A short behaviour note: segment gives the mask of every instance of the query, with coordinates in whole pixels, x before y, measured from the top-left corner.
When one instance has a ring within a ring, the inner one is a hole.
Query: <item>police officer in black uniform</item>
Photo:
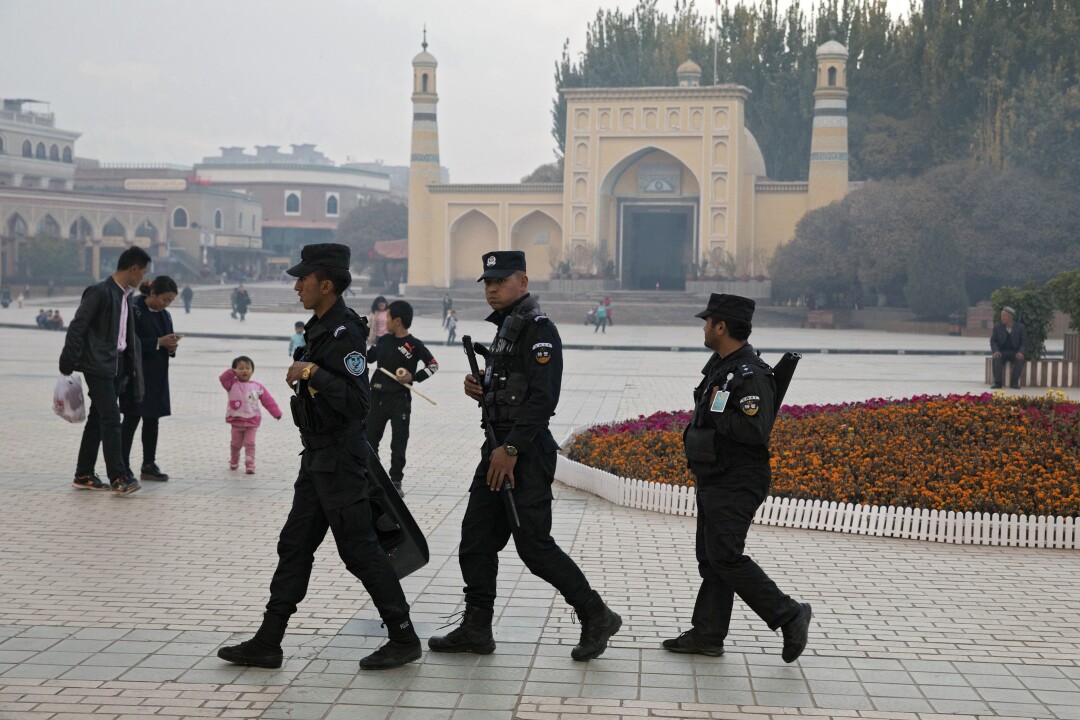
[[[784,641],[782,659],[789,663],[797,659],[806,646],[812,607],[788,597],[744,551],[745,539],[757,509],[767,496],[771,479],[769,440],[775,416],[776,385],[771,367],[760,359],[748,341],[756,302],[740,296],[712,293],[706,310],[695,316],[705,319],[704,345],[715,352],[703,369],[704,378],[694,391],[694,415],[683,436],[688,465],[697,478],[697,520],[696,553],[702,582],[693,614],[692,629],[662,643],[671,652],[716,656],[723,654],[723,642],[728,633],[735,593],[773,630],[782,629]]]
[[[316,244],[303,247],[299,264],[286,271],[297,279],[294,286],[305,308],[315,313],[306,324],[304,354],[287,370],[286,381],[297,390],[291,401],[294,421],[300,429],[303,452],[291,510],[278,542],[279,562],[270,586],[270,597],[262,625],[252,640],[218,650],[218,657],[237,664],[279,668],[283,657],[281,642],[289,619],[306,593],[315,553],[330,528],[346,568],[363,582],[387,628],[390,641],[359,662],[362,669],[393,668],[418,659],[423,652],[409,616],[409,607],[396,574],[377,538],[368,501],[369,480],[364,425],[369,395],[365,350],[368,331],[366,321],[346,306],[341,296],[351,282],[349,247],[338,244]]]
[[[470,488],[470,497],[462,524],[459,562],[465,583],[466,606],[461,625],[446,635],[429,638],[432,651],[489,654],[495,650],[492,628],[499,554],[513,535],[518,554],[532,573],[554,586],[575,610],[582,623],[580,641],[571,651],[573,660],[588,661],[604,652],[609,638],[619,630],[622,618],[608,608],[572,559],[562,551],[551,536],[552,491],[558,446],[547,427],[559,401],[563,361],[561,339],[555,327],[528,291],[525,257],[522,251],[497,251],[483,255],[483,276],[487,302],[494,312],[486,318],[498,327],[482,380],[466,375],[464,389],[468,397],[488,404],[496,445],[486,442]],[[499,491],[505,479],[512,489],[521,526],[515,526]]]

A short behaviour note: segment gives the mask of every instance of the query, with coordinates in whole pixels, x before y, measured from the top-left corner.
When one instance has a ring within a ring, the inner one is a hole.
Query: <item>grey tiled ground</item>
[[[1074,552],[952,546],[764,527],[754,528],[747,547],[783,588],[815,604],[811,648],[797,664],[783,665],[778,656],[781,641],[738,603],[725,657],[696,659],[662,653],[658,641],[684,627],[694,598],[693,520],[622,508],[558,487],[554,533],[626,622],[608,654],[584,666],[568,659],[579,629],[551,588],[526,572],[510,550],[502,555],[496,654],[483,658],[426,654],[420,663],[384,674],[359,673],[355,662],[383,637],[366,594],[338,563],[330,543],[319,553],[310,591],[286,637],[286,663],[278,672],[231,667],[215,659],[217,647],[256,628],[274,561],[273,547],[288,506],[298,447],[293,426],[267,420],[260,431],[257,475],[230,474],[218,374],[237,353],[253,356],[259,378],[283,401],[286,345],[270,341],[186,339],[172,370],[174,416],[163,420],[159,461],[175,478],[125,499],[75,491],[68,486],[80,430],[52,416],[49,403],[61,333],[0,329],[0,370],[4,375],[0,477],[0,718],[138,717],[479,718],[609,716],[723,717],[810,714],[820,717],[994,716],[1080,718],[1080,617]],[[461,581],[455,553],[465,487],[481,438],[475,411],[459,392],[465,361],[457,349],[434,348],[443,370],[424,388],[441,402],[437,408],[416,403],[407,479],[408,500],[432,547],[432,563],[404,582],[425,639],[460,605]],[[705,354],[570,351],[556,430],[685,405]],[[802,403],[933,392],[981,392],[981,357],[813,355],[804,359],[788,399]],[[932,348],[941,339],[852,333],[829,338],[853,346]],[[224,312],[173,316],[179,330],[235,330]],[[695,328],[638,329],[616,326],[613,332],[687,344],[699,337]],[[287,333],[292,315],[251,316],[246,331]],[[819,335],[786,330],[769,343],[811,344]],[[437,322],[420,319],[414,328],[419,337],[439,337]],[[585,329],[564,328],[572,341]]]

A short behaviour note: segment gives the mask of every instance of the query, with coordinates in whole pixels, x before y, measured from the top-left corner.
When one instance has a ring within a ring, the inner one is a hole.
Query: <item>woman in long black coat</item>
[[[161,472],[156,463],[156,453],[160,418],[171,414],[168,373],[169,359],[174,356],[180,336],[174,333],[170,314],[166,309],[177,296],[177,285],[169,276],[159,276],[151,282],[144,282],[140,289],[142,294],[133,301],[134,327],[141,343],[144,384],[144,395],[142,403],[135,403],[133,393],[125,393],[120,404],[124,417],[122,425],[122,446],[125,459],[130,468],[130,454],[136,430],[142,420],[142,433],[143,457],[140,480],[168,481],[168,475]]]

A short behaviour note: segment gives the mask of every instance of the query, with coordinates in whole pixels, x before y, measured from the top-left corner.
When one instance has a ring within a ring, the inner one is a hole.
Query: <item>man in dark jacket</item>
[[[521,251],[494,251],[483,255],[484,296],[493,311],[486,319],[498,328],[491,346],[484,377],[465,376],[464,391],[469,398],[487,405],[494,442],[485,442],[471,483],[469,499],[462,522],[459,562],[465,584],[465,608],[460,626],[445,635],[429,639],[429,648],[435,652],[489,654],[496,649],[492,628],[499,562],[498,555],[512,536],[518,555],[533,574],[555,587],[576,613],[581,623],[580,641],[569,653],[575,661],[589,661],[605,652],[610,638],[621,628],[622,618],[608,607],[575,562],[552,539],[552,491],[558,447],[548,427],[559,401],[563,366],[561,338],[553,322],[541,311],[536,299],[529,294],[525,254]],[[520,522],[513,522],[501,492],[504,481],[512,489]]]
[[[77,489],[103,490],[107,487],[94,472],[100,443],[103,449],[109,485],[115,495],[128,495],[141,488],[124,460],[122,449],[121,420],[118,399],[129,382],[133,383],[136,402],[142,399],[141,353],[131,303],[131,292],[140,284],[151,259],[144,249],[132,246],[121,254],[114,274],[102,282],[87,288],[68,328],[59,363],[60,374],[67,375],[80,370],[84,375],[90,400],[90,407],[80,446],[73,485]]]
[[[1027,334],[1024,325],[1016,321],[1016,309],[1006,305],[999,314],[1001,322],[994,327],[990,339],[992,354],[993,389],[1002,388],[1004,363],[1011,362],[1010,387],[1016,389],[1020,387],[1020,380],[1025,362],[1025,354],[1027,347]]]
[[[812,607],[788,597],[744,551],[745,540],[756,511],[767,496],[771,479],[769,442],[776,411],[774,373],[747,342],[756,302],[740,296],[712,293],[706,310],[695,316],[704,319],[704,345],[714,352],[702,371],[704,378],[694,392],[695,410],[683,437],[688,464],[696,479],[697,522],[696,549],[701,584],[689,630],[662,643],[669,652],[722,656],[736,593],[772,630],[781,629],[784,641],[782,659],[790,664],[805,650]]]

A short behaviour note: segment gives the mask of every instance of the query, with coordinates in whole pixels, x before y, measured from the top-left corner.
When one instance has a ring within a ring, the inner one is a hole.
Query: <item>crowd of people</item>
[[[57,309],[40,309],[38,314],[35,318],[35,322],[38,328],[53,330],[59,330],[65,327],[60,311]]]

